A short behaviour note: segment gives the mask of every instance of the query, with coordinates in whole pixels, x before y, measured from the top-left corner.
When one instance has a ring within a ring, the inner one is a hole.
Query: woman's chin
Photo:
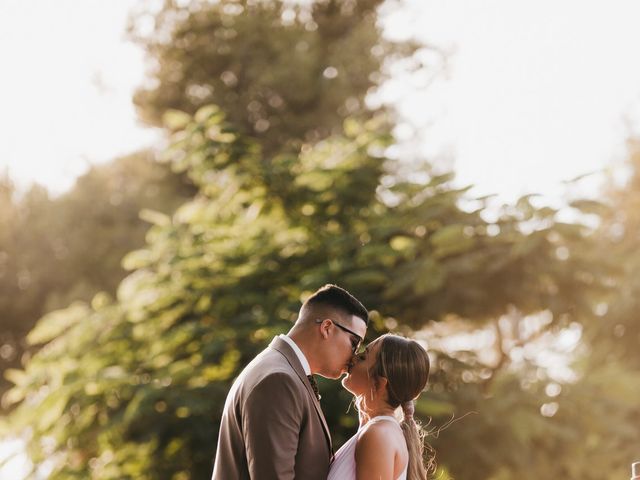
[[[341,382],[342,386],[348,391],[351,391],[349,387],[350,381],[350,377],[351,377],[350,373],[348,373],[342,378]]]

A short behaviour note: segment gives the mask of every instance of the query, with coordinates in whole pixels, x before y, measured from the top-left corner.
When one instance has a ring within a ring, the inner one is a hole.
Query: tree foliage
[[[144,215],[152,224],[145,248],[128,254],[123,262],[132,273],[119,285],[116,299],[100,294],[88,305],[79,303],[46,316],[29,335],[31,343],[44,345],[24,371],[9,372],[16,386],[6,397],[18,405],[11,419],[14,428],[32,428],[30,452],[36,462],[54,458],[53,478],[207,478],[210,474],[219,418],[230,383],[240,370],[275,334],[288,330],[305,295],[326,282],[336,282],[357,293],[367,306],[375,307],[373,336],[399,320],[403,327],[419,328],[449,316],[460,316],[479,326],[514,307],[528,313],[549,308],[554,323],[562,326],[566,316],[588,308],[584,294],[600,287],[585,271],[590,266],[577,256],[568,261],[557,257],[557,249],[585,236],[582,227],[555,222],[549,209],[537,210],[526,199],[494,223],[483,221],[480,208],[469,211],[458,207],[465,191],[451,188],[445,176],[421,184],[393,176],[393,163],[383,156],[388,139],[371,124],[346,123],[345,133],[295,155],[280,155],[266,160],[258,143],[230,128],[218,107],[204,107],[176,135],[167,156],[178,172],[185,172],[199,188],[199,194],[170,216],[148,211]],[[324,382],[327,415],[338,443],[353,431],[355,417],[345,414],[348,397]],[[452,377],[440,395],[426,396],[419,406],[421,414],[440,418],[458,410],[448,389],[457,382]],[[526,223],[537,225],[535,232],[524,232]]]
[[[600,321],[589,326],[587,333],[594,349],[593,353],[599,361],[607,362],[616,361],[635,370],[640,369],[640,351],[638,347],[640,340],[640,323],[637,316],[640,306],[640,255],[638,249],[640,234],[640,139],[634,137],[628,141],[627,179],[621,184],[616,184],[612,179],[606,195],[607,207],[601,214],[602,222],[600,230],[601,251],[606,251],[608,260],[620,270],[620,274],[610,279],[613,294],[605,298],[599,306]]]
[[[291,2],[279,0],[225,0],[220,2],[194,1],[185,6],[180,2],[166,1],[160,11],[141,13],[133,18],[131,33],[146,50],[150,58],[150,81],[137,92],[134,99],[143,120],[156,126],[163,125],[163,115],[171,109],[191,113],[210,102],[219,105],[241,132],[253,136],[267,150],[278,150],[290,143],[315,142],[333,132],[339,132],[344,117],[358,115],[370,116],[364,101],[366,95],[384,80],[382,63],[397,58],[409,58],[415,69],[421,65],[412,55],[417,46],[409,42],[391,42],[382,38],[377,11],[383,0]],[[144,30],[152,15],[154,27],[150,34]]]
[[[229,386],[240,370],[277,334],[288,330],[304,297],[323,283],[336,282],[354,292],[373,312],[369,339],[390,329],[428,340],[433,359],[431,386],[418,403],[417,412],[429,425],[440,463],[439,477],[488,480],[553,478],[611,480],[627,475],[638,441],[638,390],[637,254],[638,222],[637,169],[626,185],[609,191],[605,202],[577,201],[571,208],[600,222],[598,228],[560,222],[556,210],[539,206],[532,195],[497,210],[484,199],[469,199],[466,189],[453,188],[450,175],[435,175],[427,164],[403,167],[387,157],[390,117],[365,109],[364,97],[384,79],[382,64],[400,57],[415,59],[416,45],[383,41],[376,12],[381,0],[323,0],[305,4],[276,1],[165,2],[154,16],[154,31],[143,36],[144,14],[136,17],[131,30],[150,54],[151,78],[134,99],[144,120],[156,126],[163,122],[174,136],[164,160],[196,187],[184,191],[162,166],[134,157],[91,172],[65,198],[51,199],[39,189],[17,201],[7,180],[0,187],[0,306],[6,318],[34,318],[50,308],[66,307],[45,315],[27,337],[36,352],[23,368],[6,373],[15,386],[3,399],[14,408],[6,424],[15,432],[25,432],[34,464],[50,461],[53,478],[209,479],[220,417]],[[351,398],[334,382],[322,381],[323,405],[337,447],[354,432],[356,417],[346,412]],[[447,339],[492,339],[479,347],[446,347]],[[579,331],[579,347],[568,353],[556,344]],[[556,379],[555,370],[571,366],[573,378]],[[26,268],[35,290],[24,291]],[[15,313],[20,305],[36,308],[31,314]],[[631,165],[638,165],[637,149],[632,149]],[[559,353],[562,360],[550,363],[547,356]],[[118,265],[123,254],[127,277]],[[140,225],[138,212],[151,228]],[[452,426],[437,433],[453,417]]]
[[[53,199],[44,188],[37,186],[19,196],[8,178],[3,179],[0,189],[0,312],[3,327],[0,336],[0,360],[1,370],[18,367],[26,349],[24,338],[41,316],[49,310],[61,308],[76,300],[89,301],[97,292],[104,291],[115,295],[115,289],[126,273],[120,265],[122,257],[128,252],[144,244],[144,236],[148,227],[138,216],[141,209],[151,207],[164,212],[170,211],[193,194],[193,188],[171,172],[166,166],[157,164],[148,151],[119,158],[107,165],[94,167],[79,179],[70,191]],[[0,392],[4,392],[8,384],[0,384]]]

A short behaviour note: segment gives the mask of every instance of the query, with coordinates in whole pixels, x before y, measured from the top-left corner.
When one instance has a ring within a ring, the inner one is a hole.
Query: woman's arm
[[[369,426],[360,436],[357,441],[355,454],[356,466],[356,480],[393,480],[395,452],[389,440],[389,436],[385,434],[384,426],[374,424]]]

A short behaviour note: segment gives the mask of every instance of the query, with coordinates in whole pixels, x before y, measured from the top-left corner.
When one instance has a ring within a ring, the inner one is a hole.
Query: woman
[[[429,369],[429,360],[426,351],[417,342],[395,335],[387,334],[370,343],[363,354],[356,357],[348,375],[342,381],[343,386],[355,395],[360,417],[360,427],[357,433],[339,449],[331,466],[328,480],[425,480],[428,473],[423,461],[423,453],[426,446],[431,455],[431,448],[423,442],[424,433],[413,418],[415,400],[427,384]],[[400,423],[394,415],[399,406],[403,409],[403,418]],[[429,467],[434,463],[430,454]]]

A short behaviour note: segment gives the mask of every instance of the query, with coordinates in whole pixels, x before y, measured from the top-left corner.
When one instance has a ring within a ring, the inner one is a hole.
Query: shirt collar
[[[306,376],[311,374],[310,366],[305,356],[302,351],[294,341],[287,335],[282,334],[278,336],[290,345],[294,351],[300,362],[304,370]]]

